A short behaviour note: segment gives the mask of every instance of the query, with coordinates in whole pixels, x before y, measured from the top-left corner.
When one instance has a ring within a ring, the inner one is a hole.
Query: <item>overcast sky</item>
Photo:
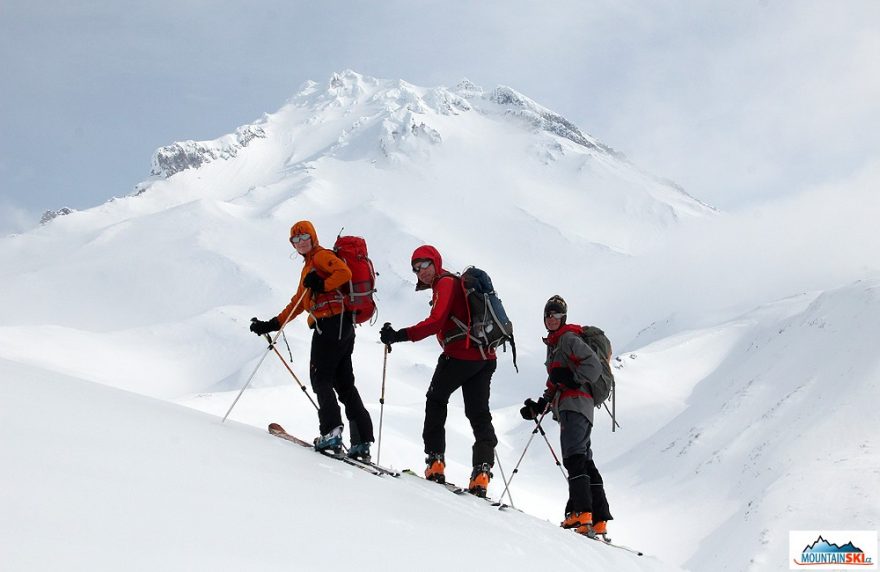
[[[506,84],[562,114],[651,173],[676,181],[694,195],[724,210],[746,209],[766,201],[851,179],[879,158],[880,139],[880,1],[738,0],[727,2],[523,1],[473,2],[395,0],[348,2],[157,0],[151,2],[0,0],[0,232],[20,231],[36,224],[42,211],[67,206],[81,210],[131,192],[134,185],[148,176],[152,151],[175,140],[211,140],[278,108],[309,78],[324,84],[333,72],[348,69],[382,78],[403,79],[421,86],[453,85],[465,77],[486,88]]]

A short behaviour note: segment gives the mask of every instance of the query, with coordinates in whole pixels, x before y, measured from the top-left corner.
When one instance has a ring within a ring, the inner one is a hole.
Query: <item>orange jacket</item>
[[[304,310],[309,313],[308,323],[311,327],[317,318],[323,318],[341,314],[344,309],[343,296],[336,290],[350,281],[352,274],[347,265],[331,250],[321,247],[313,225],[308,221],[300,221],[291,226],[290,237],[302,234],[310,234],[312,241],[313,249],[304,256],[305,262],[300,278],[298,287],[290,302],[277,316],[279,323],[283,324],[294,319]],[[324,279],[324,293],[315,295],[311,290],[303,288],[303,279],[311,270],[316,270],[319,276]],[[296,304],[303,296],[301,303]]]

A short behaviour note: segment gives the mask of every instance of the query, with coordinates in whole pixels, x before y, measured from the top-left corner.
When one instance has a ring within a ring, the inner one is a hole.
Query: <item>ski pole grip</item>
[[[391,353],[392,349],[391,344],[385,344],[386,351],[387,353]],[[391,322],[385,322],[383,325],[383,329],[391,326]]]

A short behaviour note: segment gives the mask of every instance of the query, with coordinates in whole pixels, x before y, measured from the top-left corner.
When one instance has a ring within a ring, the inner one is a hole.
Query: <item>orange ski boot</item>
[[[487,496],[488,487],[490,480],[493,475],[490,471],[491,467],[488,463],[482,463],[484,464],[474,466],[468,488],[468,492],[476,496],[484,498]]]
[[[577,532],[594,538],[601,537],[602,540],[609,541],[607,534],[607,521],[599,521],[588,527],[578,527]]]
[[[445,483],[445,476],[444,472],[445,468],[445,464],[444,455],[441,453],[429,453],[425,461],[427,465],[424,473],[427,480],[434,481],[440,483]]]
[[[589,512],[571,512],[566,515],[565,519],[561,524],[562,527],[568,529],[574,528],[578,529],[578,532],[581,532],[581,528],[592,528],[592,514]]]

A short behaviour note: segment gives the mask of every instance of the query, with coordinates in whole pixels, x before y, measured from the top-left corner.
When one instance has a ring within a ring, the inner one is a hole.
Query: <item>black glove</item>
[[[307,274],[303,280],[303,286],[317,293],[324,293],[324,279],[322,279],[314,269]]]
[[[388,345],[409,340],[406,329],[394,330],[390,323],[386,323],[380,331],[380,339],[382,343]]]
[[[280,329],[280,325],[276,316],[267,321],[261,321],[256,318],[252,318],[250,327],[250,331],[259,336],[261,336]]]
[[[524,400],[524,407],[520,409],[520,413],[523,418],[527,420],[534,420],[545,411],[549,401],[542,397],[536,402],[531,399]]]
[[[563,385],[576,390],[579,386],[575,380],[574,374],[568,367],[557,367],[550,370],[549,379],[552,383],[559,385]]]

